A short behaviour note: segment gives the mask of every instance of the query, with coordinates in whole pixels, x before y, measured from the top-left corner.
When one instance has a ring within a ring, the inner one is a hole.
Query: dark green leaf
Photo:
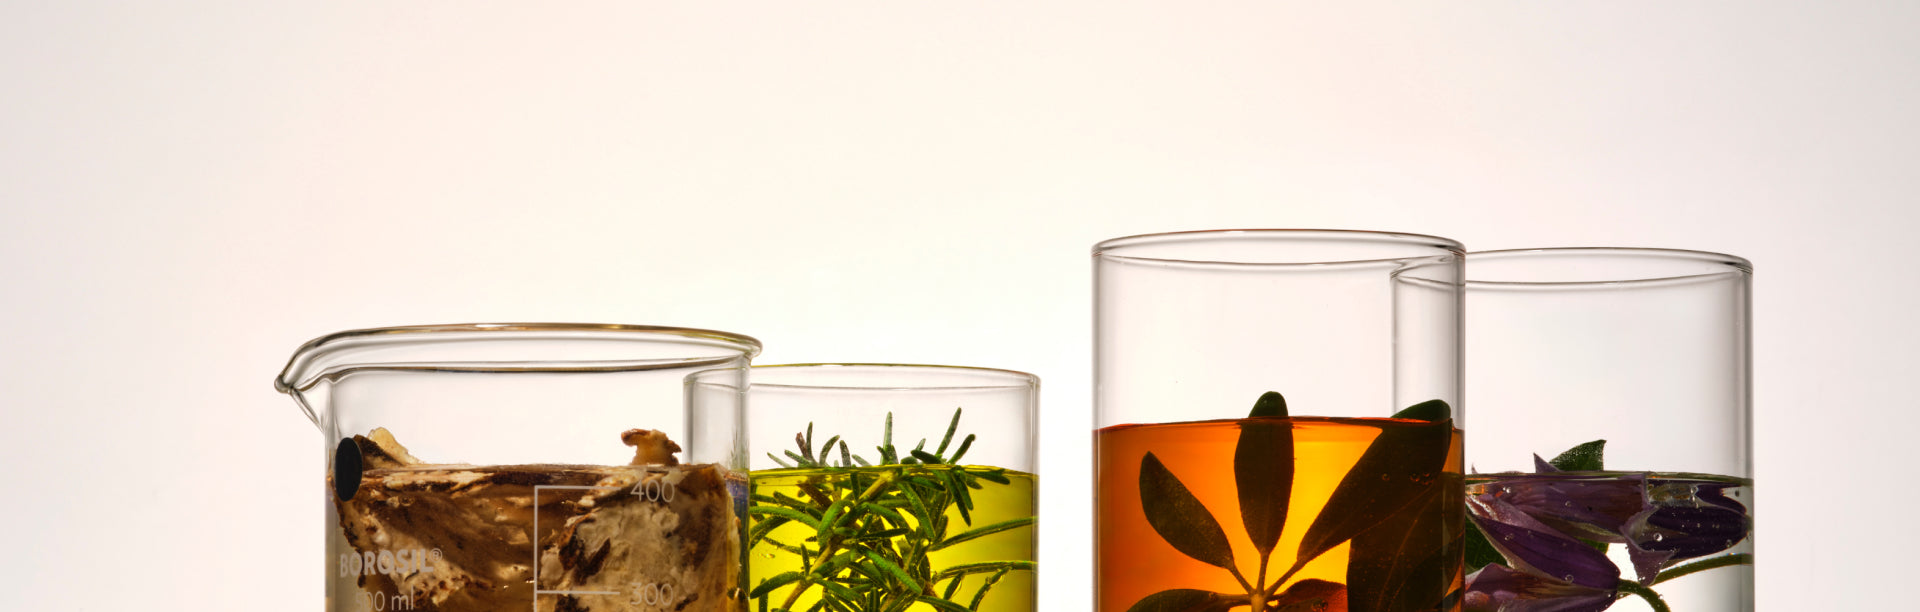
[[[1001,532],[1031,525],[1035,522],[1035,517],[1026,517],[992,524],[980,527],[955,535],[928,548],[928,552],[941,550],[971,540]]]
[[[910,452],[913,456],[928,464],[937,464],[942,463],[942,459],[936,455],[917,449]]]
[[[757,598],[765,597],[773,590],[798,581],[803,577],[801,573],[796,571],[790,571],[773,576],[763,581],[751,591],[750,597]]]
[[[914,598],[919,602],[927,604],[939,610],[947,612],[970,612],[967,608],[947,600],[943,599],[925,596],[921,596]]]
[[[1178,478],[1167,469],[1153,453],[1149,452],[1142,459],[1138,486],[1143,510],[1148,522],[1163,539],[1177,550],[1199,561],[1224,568],[1231,568],[1234,564],[1232,552],[1222,528],[1215,518]]]
[[[977,590],[968,608],[969,612],[973,612],[978,611],[992,587],[996,584],[1010,571],[1004,569],[993,574],[986,579],[981,588]]]
[[[1413,405],[1394,414],[1391,418],[1418,420],[1434,422],[1450,418],[1451,414],[1449,405],[1442,400],[1432,399]]]
[[[944,453],[950,444],[957,429],[961,416],[962,409],[957,407],[955,412],[940,444],[934,452],[936,455]]]
[[[1563,471],[1598,471],[1603,470],[1603,457],[1606,440],[1602,439],[1578,445],[1562,453],[1547,463]]]
[[[991,470],[989,471],[981,471],[973,472],[973,475],[983,480],[1004,485],[1011,482],[1004,474],[1004,470]]]
[[[1316,579],[1305,579],[1296,583],[1273,599],[1273,612],[1321,612],[1332,607],[1332,602],[1343,595],[1346,590],[1345,586],[1338,583]]]
[[[831,592],[834,596],[846,601],[853,601],[859,599],[859,595],[854,591],[843,585],[837,584],[831,581],[820,582],[820,585],[823,589]]]
[[[1288,417],[1287,405],[1283,396],[1279,392],[1269,391],[1260,396],[1249,414],[1249,418],[1264,417]]]
[[[1436,609],[1458,572],[1465,504],[1463,483],[1457,475],[1447,474],[1434,480],[1420,496],[1397,512],[1353,538],[1347,573],[1349,612],[1411,612]]]
[[[1127,612],[1223,612],[1237,606],[1246,606],[1251,603],[1247,594],[1231,595],[1195,589],[1170,589],[1149,595],[1131,606]]]
[[[1271,554],[1283,530],[1288,515],[1295,463],[1291,420],[1282,418],[1248,418],[1239,423],[1240,432],[1234,455],[1234,470],[1241,516],[1248,535],[1263,558]],[[1278,394],[1269,392],[1269,396],[1278,398]]]
[[[958,464],[960,460],[966,453],[976,438],[976,434],[968,434],[949,461],[949,463]]]
[[[936,579],[943,579],[950,576],[958,576],[977,573],[985,573],[1003,570],[1018,571],[1034,571],[1037,567],[1037,563],[1032,561],[1000,561],[996,562],[981,562],[961,564],[949,567],[942,570],[936,575]]]
[[[753,506],[748,509],[749,515],[768,515],[777,516],[799,522],[817,531],[820,527],[820,523],[812,517],[796,511],[776,506]]]
[[[1464,552],[1466,571],[1470,573],[1478,570],[1486,565],[1494,563],[1502,563],[1505,559],[1491,544],[1484,533],[1469,520],[1465,526],[1465,535]]]
[[[869,551],[864,554],[871,562],[897,581],[909,591],[916,592],[921,590],[920,584],[897,565],[875,552]]]
[[[1433,486],[1434,480],[1441,476],[1451,443],[1452,421],[1448,419],[1431,423],[1380,422],[1382,431],[1344,477],[1303,537],[1296,566],[1300,566],[1395,514]]]

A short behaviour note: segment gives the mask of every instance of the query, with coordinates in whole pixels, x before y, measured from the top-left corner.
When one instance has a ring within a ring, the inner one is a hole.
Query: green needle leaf
[[[934,452],[937,454],[943,454],[950,444],[957,429],[961,414],[961,409],[957,407],[955,412],[940,444]]]
[[[946,612],[970,612],[968,609],[950,601],[943,599],[926,596],[918,596],[915,600],[929,605]]]
[[[750,592],[750,598],[764,598],[773,590],[798,581],[803,577],[801,573],[796,571],[788,571],[764,580]]]
[[[975,594],[967,610],[970,612],[978,611],[989,591],[996,584],[1007,574],[1009,570],[1003,569],[987,578],[981,587]]]
[[[1234,564],[1232,550],[1218,521],[1175,475],[1169,471],[1153,453],[1149,452],[1142,458],[1138,485],[1143,511],[1149,523],[1165,541],[1177,550],[1196,560],[1223,568],[1232,568]]]
[[[973,434],[968,434],[956,451],[954,455],[949,461],[949,463],[958,464],[960,460],[966,453],[977,437]]]
[[[917,592],[921,590],[920,584],[898,566],[881,555],[872,551],[866,551],[865,555],[867,559],[895,580],[912,592]]]
[[[821,523],[813,518],[802,513],[786,508],[774,506],[753,506],[748,509],[749,515],[770,515],[777,516],[802,523],[816,530],[820,529]]]
[[[941,550],[968,541],[997,533],[1031,525],[1035,523],[1035,517],[1026,517],[992,524],[972,529],[953,536],[930,547],[928,552]]]

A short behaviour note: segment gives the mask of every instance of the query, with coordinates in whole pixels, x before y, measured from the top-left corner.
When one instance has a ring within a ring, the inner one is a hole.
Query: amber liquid
[[[1251,583],[1261,572],[1261,558],[1243,526],[1233,465],[1243,420],[1213,421],[1109,427],[1096,432],[1096,611],[1123,612],[1150,595],[1171,589],[1199,589],[1229,595],[1246,596],[1247,590],[1230,572],[1187,556],[1166,542],[1144,515],[1139,484],[1142,458],[1151,451],[1207,509],[1225,532],[1238,570]],[[1292,423],[1295,463],[1287,520],[1266,567],[1265,582],[1270,584],[1295,563],[1302,538],[1344,478],[1384,428],[1411,423],[1393,419],[1294,417]],[[1307,563],[1287,584],[1313,578],[1347,585],[1350,543],[1342,543]],[[1404,555],[1413,564],[1437,551],[1456,547],[1463,527],[1463,510],[1441,521],[1444,532],[1431,534],[1432,548]],[[1431,486],[1462,488],[1462,433],[1454,428],[1442,476],[1431,479]],[[1447,580],[1449,594],[1461,588],[1457,562]],[[1342,597],[1316,612],[1336,612],[1348,610]],[[1459,610],[1457,596],[1429,610]]]

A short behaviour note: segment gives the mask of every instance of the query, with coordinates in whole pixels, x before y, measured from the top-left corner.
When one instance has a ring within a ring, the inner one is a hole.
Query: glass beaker
[[[1461,246],[1452,240],[1422,235],[1348,231],[1240,230],[1145,235],[1104,241],[1095,247],[1096,611],[1249,608],[1253,609],[1457,610],[1463,530],[1460,408]]]
[[[1469,610],[1496,610],[1505,601],[1521,598],[1542,609],[1732,611],[1752,611],[1749,298],[1751,265],[1739,257],[1698,251],[1615,248],[1558,248],[1477,252],[1467,256],[1466,397],[1476,414],[1468,500],[1474,528],[1469,534]]]
[[[969,367],[883,364],[801,364],[752,367],[749,387],[722,373],[699,373],[690,378],[697,403],[705,398],[728,405],[744,393],[752,488],[748,542],[750,609],[1029,612],[1035,609],[1036,376],[1012,371]]]
[[[728,461],[740,457],[728,413],[706,421],[708,437],[691,437],[683,379],[691,371],[714,369],[741,375],[761,346],[753,338],[721,332],[661,327],[572,324],[474,324],[348,330],[303,344],[275,382],[318,426],[326,443],[326,609],[336,611],[740,610],[738,545],[741,525],[733,500],[744,492],[745,480]]]

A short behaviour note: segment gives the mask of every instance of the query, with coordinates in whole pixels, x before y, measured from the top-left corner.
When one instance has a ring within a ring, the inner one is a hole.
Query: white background
[[[1920,4],[1907,2],[1535,2],[1367,4],[1071,2],[390,2],[9,3],[0,12],[0,401],[6,555],[0,559],[0,610],[314,610],[321,592],[321,439],[269,381],[299,342],[337,329],[410,323],[543,320],[670,324],[747,332],[768,344],[760,363],[845,360],[951,363],[1025,369],[1044,378],[1044,610],[1087,610],[1091,244],[1121,234],[1231,227],[1317,227],[1411,231],[1453,237],[1476,249],[1569,245],[1682,247],[1735,253],[1755,261],[1755,392],[1762,610],[1883,610],[1911,585],[1913,491],[1903,477],[1915,432],[1914,211],[1920,176]]]

